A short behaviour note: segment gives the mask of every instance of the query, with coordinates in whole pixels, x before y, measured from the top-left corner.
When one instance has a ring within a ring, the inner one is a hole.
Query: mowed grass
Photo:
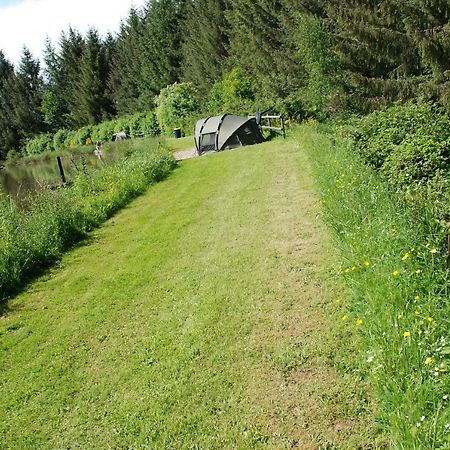
[[[0,440],[2,448],[153,448],[157,449],[218,448],[378,448],[370,396],[351,363],[355,337],[336,325],[334,302],[344,289],[334,274],[337,259],[324,226],[318,218],[320,207],[315,195],[307,158],[292,140],[280,141],[184,161],[169,179],[151,188],[64,257],[61,263],[7,305],[9,309],[0,319]]]

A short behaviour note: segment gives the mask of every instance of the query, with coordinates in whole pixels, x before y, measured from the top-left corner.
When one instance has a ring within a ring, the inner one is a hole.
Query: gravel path
[[[176,160],[181,160],[190,159],[198,156],[197,152],[195,148],[193,148],[189,149],[175,152],[174,151],[173,155]]]

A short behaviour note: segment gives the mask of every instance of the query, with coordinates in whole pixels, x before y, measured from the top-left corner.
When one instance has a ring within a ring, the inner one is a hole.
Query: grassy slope
[[[10,311],[0,318],[0,441],[12,448],[136,448],[143,445],[158,448],[355,448],[375,439],[363,385],[351,374],[350,357],[341,353],[350,351],[347,335],[334,327],[333,302],[343,289],[332,273],[336,258],[325,229],[317,219],[320,208],[314,194],[307,159],[292,141],[270,143],[184,162],[170,179],[155,186],[93,234],[86,243],[67,254],[59,267],[32,285],[29,290],[10,302]]]

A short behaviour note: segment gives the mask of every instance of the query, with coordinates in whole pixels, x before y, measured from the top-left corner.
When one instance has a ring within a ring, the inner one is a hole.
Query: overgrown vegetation
[[[366,163],[378,171],[384,181],[404,199],[416,217],[426,216],[431,217],[430,224],[439,229],[441,246],[450,230],[450,116],[444,109],[432,104],[420,102],[396,106],[377,112],[357,121],[352,135],[357,150]]]
[[[442,236],[430,214],[413,214],[402,198],[395,195],[392,184],[385,184],[378,174],[356,155],[350,141],[332,137],[336,130],[313,127],[304,129],[299,139],[310,155],[321,192],[327,222],[333,229],[343,258],[341,266],[335,269],[353,290],[351,296],[337,299],[336,305],[341,311],[341,320],[347,322],[349,327],[360,330],[364,349],[357,357],[360,365],[375,387],[380,403],[379,420],[387,430],[395,448],[413,449],[426,448],[444,449],[450,446],[450,410],[449,406],[450,378],[449,295],[449,273],[444,264],[446,253],[442,246]]]
[[[165,178],[175,168],[175,162],[169,153],[152,148],[148,141],[142,141],[140,150],[115,165],[106,167],[101,170],[79,175],[70,187],[64,187],[55,192],[46,192],[33,197],[28,203],[28,207],[19,206],[2,194],[0,200],[0,300],[18,288],[24,280],[52,264],[61,257],[63,251],[84,236],[90,230],[103,222],[120,208],[127,204],[131,199],[144,192],[149,185]]]

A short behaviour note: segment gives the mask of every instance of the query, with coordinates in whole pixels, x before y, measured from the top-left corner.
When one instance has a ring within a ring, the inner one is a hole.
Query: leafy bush
[[[159,125],[162,131],[167,135],[171,135],[174,128],[181,128],[184,119],[189,116],[199,111],[199,103],[197,98],[198,94],[192,83],[176,83],[163,88],[156,100],[157,105],[156,114]]]
[[[64,148],[64,144],[66,140],[68,135],[68,131],[64,129],[60,129],[54,134],[53,139],[53,147],[55,151],[59,151],[63,149]]]
[[[142,115],[140,119],[140,127],[145,137],[146,136],[155,136],[159,135],[161,131],[158,123],[157,118],[155,113],[152,111]]]
[[[86,145],[87,140],[92,138],[91,137],[92,132],[92,128],[91,126],[87,126],[81,128],[77,130],[75,137],[76,142],[77,140],[78,145]]]
[[[53,136],[50,134],[43,134],[38,136],[27,141],[25,148],[26,155],[30,156],[39,154],[45,152],[54,150],[53,143]]]
[[[208,104],[206,108],[214,114],[225,112],[240,114],[247,114],[251,111],[255,111],[255,94],[252,81],[245,74],[242,69],[236,67],[224,76],[222,80],[216,82],[212,87]]]
[[[420,216],[426,211],[433,216],[444,234],[448,231],[446,223],[450,221],[450,203],[441,200],[448,199],[450,191],[450,134],[449,117],[446,112],[432,104],[419,102],[395,106],[369,115],[358,122],[352,134],[355,145],[360,154],[369,165],[377,170],[391,187],[403,193],[411,208]]]

